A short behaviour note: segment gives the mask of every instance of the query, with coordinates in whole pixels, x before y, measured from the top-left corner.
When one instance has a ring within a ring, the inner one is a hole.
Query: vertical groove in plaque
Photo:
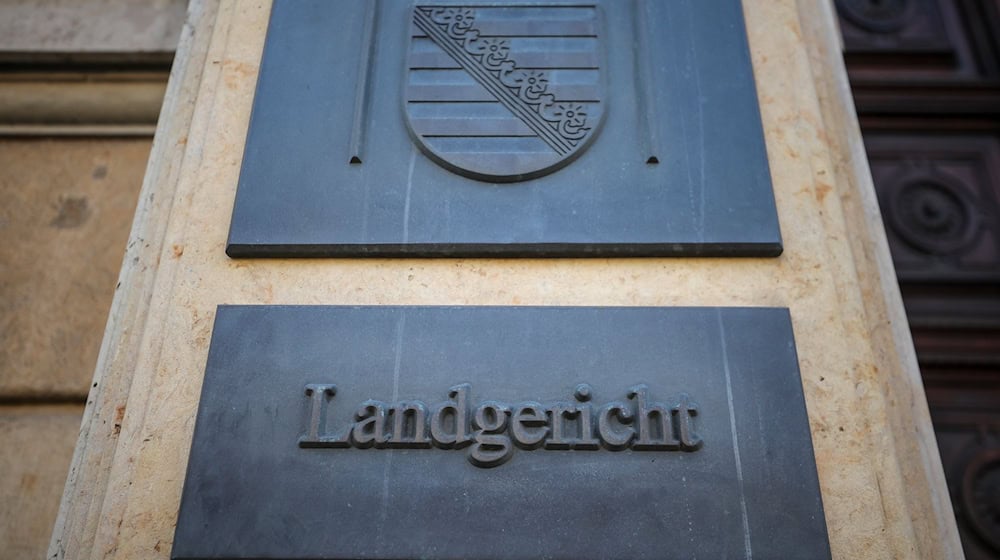
[[[647,0],[633,0],[633,8],[635,39],[633,44],[637,87],[640,130],[643,142],[643,158],[647,164],[658,164],[661,150],[657,123],[655,118],[653,80],[653,75],[650,60],[650,53],[651,49],[649,24],[650,18],[648,11]]]
[[[365,20],[362,35],[355,94],[354,115],[350,144],[350,164],[359,164],[363,163],[366,139],[371,79],[377,31],[379,6],[380,0],[370,0],[365,3]]]

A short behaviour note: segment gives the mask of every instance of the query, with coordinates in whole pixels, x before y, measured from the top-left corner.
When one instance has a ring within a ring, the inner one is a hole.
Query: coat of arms
[[[449,170],[476,179],[497,182],[512,182],[534,178],[555,171],[579,156],[594,139],[603,119],[605,91],[602,63],[600,15],[595,4],[531,4],[433,5],[417,2],[412,13],[411,39],[405,94],[406,113],[411,134],[426,155]]]

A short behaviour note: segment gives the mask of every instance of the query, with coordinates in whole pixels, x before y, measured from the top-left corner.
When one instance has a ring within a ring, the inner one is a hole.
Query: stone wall
[[[41,558],[48,541],[79,427],[119,270],[150,145],[149,138],[112,139],[102,138],[24,139],[0,138],[0,230],[6,242],[0,245],[0,445],[0,504],[0,558]]]
[[[0,526],[0,559],[43,558],[51,535],[97,359],[128,236],[173,53],[185,13],[186,1],[173,0],[140,1],[50,0],[42,2],[14,0],[0,4],[0,238],[0,368]]]

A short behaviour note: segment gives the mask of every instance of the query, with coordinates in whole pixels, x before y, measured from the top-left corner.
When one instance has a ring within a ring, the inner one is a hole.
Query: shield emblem
[[[416,2],[412,11],[411,39],[405,83],[405,111],[412,138],[430,158],[451,171],[476,179],[494,182],[514,182],[542,176],[568,164],[592,143],[603,121],[605,93],[602,17],[596,5],[583,3],[565,4],[435,4]]]

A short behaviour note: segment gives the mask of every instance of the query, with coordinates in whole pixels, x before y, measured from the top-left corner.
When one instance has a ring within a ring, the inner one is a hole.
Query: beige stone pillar
[[[48,558],[168,558],[215,311],[218,304],[432,304],[714,306],[784,306],[791,311],[832,550],[836,558],[959,558],[962,554],[925,400],[840,55],[837,31],[829,2],[818,0],[743,0],[785,252],[775,259],[346,260],[230,260],[224,251],[270,2],[194,0],[171,80],[78,445]]]

